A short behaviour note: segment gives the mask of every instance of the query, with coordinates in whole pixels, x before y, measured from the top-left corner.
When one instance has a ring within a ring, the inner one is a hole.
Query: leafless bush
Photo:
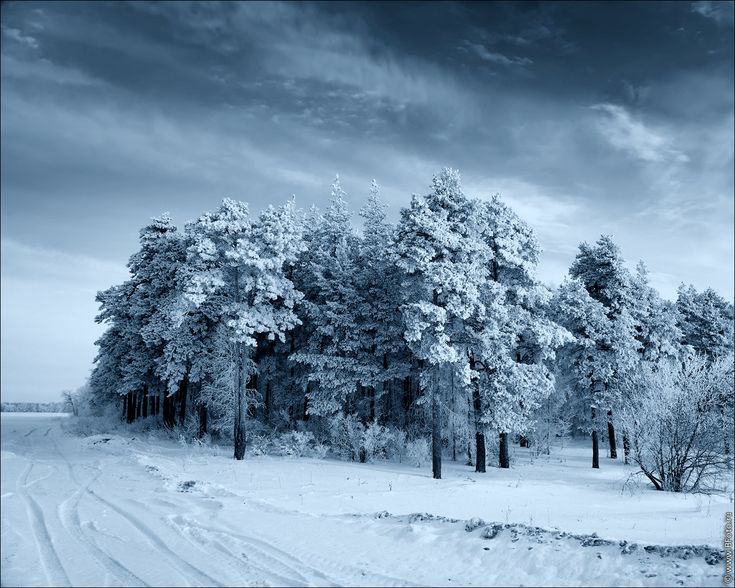
[[[722,472],[727,469],[730,460],[723,445],[722,397],[732,396],[732,358],[723,358],[712,361],[700,356],[692,356],[685,361],[642,366],[632,382],[635,393],[631,395],[623,411],[624,426],[630,436],[631,457],[657,490],[680,492],[703,492],[711,490]]]

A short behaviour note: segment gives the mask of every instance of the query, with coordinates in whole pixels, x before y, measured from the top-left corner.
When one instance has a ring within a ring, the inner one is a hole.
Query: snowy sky
[[[733,300],[733,3],[717,2],[457,4],[443,3],[296,4],[56,3],[2,3],[2,400],[57,400],[61,389],[78,387],[88,375],[101,327],[93,324],[95,292],[126,278],[125,262],[136,246],[138,229],[152,216],[168,210],[180,224],[230,196],[248,201],[255,210],[295,193],[300,205],[325,204],[334,174],[339,173],[355,210],[362,204],[372,178],[379,180],[394,218],[413,192],[424,193],[434,172],[447,165],[461,169],[466,192],[479,197],[499,192],[536,230],[544,250],[539,277],[558,284],[582,240],[593,241],[603,232],[613,234],[631,265],[644,258],[662,295],[672,297],[680,281],[711,287]]]

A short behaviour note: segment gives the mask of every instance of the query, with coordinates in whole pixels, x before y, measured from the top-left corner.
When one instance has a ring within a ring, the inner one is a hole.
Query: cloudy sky
[[[733,300],[733,6],[732,2],[540,3],[429,3],[227,4],[22,2],[2,4],[2,324],[2,400],[57,400],[60,390],[80,386],[90,371],[101,326],[93,324],[96,291],[126,278],[126,260],[136,247],[138,229],[152,216],[168,210],[179,224],[231,197],[249,201],[255,210],[295,194],[301,207],[326,203],[332,178],[338,172],[355,210],[362,204],[372,178],[378,179],[394,219],[413,193],[426,193],[432,174],[445,165],[461,169],[466,193],[484,197],[499,192],[536,230],[545,252],[539,271],[541,279],[558,284],[581,241],[612,233],[632,266],[641,258],[648,263],[654,284],[670,299],[680,281],[714,289]]]

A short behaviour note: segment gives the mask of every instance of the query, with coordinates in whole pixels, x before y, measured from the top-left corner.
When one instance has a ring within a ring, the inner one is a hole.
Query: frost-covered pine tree
[[[461,190],[459,173],[451,169],[445,169],[434,177],[431,192],[424,197],[414,196],[409,207],[402,210],[394,250],[396,264],[404,274],[401,286],[404,336],[414,356],[424,364],[421,376],[423,387],[429,393],[423,397],[430,405],[432,437],[432,462],[434,478],[441,478],[442,437],[441,404],[447,400],[440,383],[447,368],[454,369],[458,364],[468,383],[469,369],[461,369],[462,364],[467,365],[466,340],[464,333],[464,321],[474,315],[482,314],[481,287],[486,270],[477,252],[482,250],[476,231],[472,230],[471,205]]]
[[[406,343],[403,337],[403,327],[400,309],[400,286],[401,274],[389,255],[394,236],[394,227],[386,221],[386,206],[381,199],[377,182],[372,180],[367,202],[359,214],[364,220],[363,233],[357,254],[357,273],[356,284],[361,300],[358,320],[365,326],[360,330],[363,338],[362,348],[376,368],[372,380],[369,384],[369,405],[368,416],[370,421],[384,415],[375,414],[381,405],[381,399],[390,401],[389,384],[408,375],[410,364]]]
[[[301,261],[299,282],[304,283],[305,297],[301,305],[304,310],[306,323],[301,348],[291,356],[292,360],[307,366],[308,414],[329,415],[336,413],[348,403],[354,403],[358,386],[369,386],[376,376],[380,366],[369,360],[369,346],[365,342],[368,326],[362,318],[364,299],[358,285],[358,258],[359,242],[350,222],[351,214],[338,176],[332,186],[330,202],[324,214],[317,217],[310,230],[308,256]]]
[[[254,222],[250,217],[247,204],[226,198],[214,213],[206,213],[186,228],[192,242],[187,251],[188,280],[185,295],[195,308],[210,302],[217,320],[226,327],[233,373],[234,411],[234,458],[242,460],[245,452],[246,416],[249,408],[246,388],[249,379],[255,372],[255,363],[252,356],[261,338],[284,340],[285,333],[300,322],[293,309],[301,295],[286,276],[286,267],[294,262],[303,245],[295,213],[293,201],[277,209],[269,206]]]
[[[617,448],[614,424],[614,412],[621,404],[626,371],[635,365],[639,344],[635,337],[635,322],[630,310],[634,307],[632,279],[624,264],[619,248],[609,235],[602,235],[593,247],[583,242],[569,270],[570,276],[579,279],[584,286],[591,298],[603,305],[606,317],[610,321],[611,339],[617,347],[613,355],[608,356],[609,360],[616,359],[611,365],[612,373],[596,383],[604,387],[604,394],[600,398],[603,406],[595,407],[606,412],[608,436],[611,458],[617,458]]]
[[[677,324],[682,333],[682,344],[689,347],[696,352],[712,358],[726,355],[733,352],[733,305],[726,301],[713,290],[709,288],[699,293],[692,285],[686,286],[682,284],[678,287],[676,304],[677,314]]]
[[[98,364],[104,370],[92,377],[93,386],[104,373],[108,386],[114,385],[118,393],[124,395],[128,422],[140,416],[149,416],[149,402],[157,398],[157,394],[151,394],[151,388],[158,386],[157,369],[162,353],[163,342],[158,333],[163,302],[175,286],[175,272],[177,263],[181,260],[181,252],[176,235],[176,228],[165,213],[140,230],[140,249],[132,255],[128,263],[130,278],[120,285],[99,293],[96,298],[102,307],[96,321],[110,323],[114,330],[108,335],[100,339],[100,360]],[[116,373],[119,379],[115,384],[109,379]],[[111,355],[103,359],[103,350]],[[115,357],[115,368],[110,362]]]
[[[725,300],[709,287],[700,293],[691,285],[687,286],[683,284],[679,286],[676,304],[677,316],[677,324],[682,334],[681,342],[688,352],[705,356],[712,363],[719,358],[731,359],[733,355],[733,341],[735,324],[733,317],[733,305]],[[719,397],[716,407],[723,427],[723,442],[725,454],[731,454],[733,442],[733,395],[723,390]]]
[[[679,358],[681,354],[680,340],[682,335],[677,323],[676,307],[670,302],[662,299],[656,289],[649,284],[648,271],[643,261],[639,261],[631,282],[631,292],[632,296],[631,313],[635,327],[635,337],[639,344],[639,351],[642,361],[656,362]]]
[[[558,353],[560,369],[572,393],[571,402],[577,409],[578,424],[592,434],[592,468],[599,468],[599,445],[598,434],[602,413],[606,413],[615,404],[619,374],[626,371],[634,365],[635,358],[634,353],[636,342],[630,330],[619,328],[615,321],[609,317],[605,305],[593,298],[579,280],[573,278],[565,281],[556,291],[552,305],[556,321],[568,330],[575,338],[563,346]]]
[[[135,293],[130,299],[135,305],[136,314],[139,318],[139,332],[149,351],[149,355],[156,363],[144,396],[149,396],[148,388],[155,387],[154,393],[150,394],[155,410],[160,402],[159,395],[162,391],[164,398],[164,423],[171,427],[177,415],[182,423],[186,413],[188,365],[185,361],[178,369],[170,370],[166,352],[166,335],[169,325],[169,309],[172,301],[180,292],[180,284],[177,278],[178,269],[186,257],[185,245],[167,213],[155,219],[140,231],[141,249],[130,259],[129,268],[138,284]],[[171,395],[174,391],[178,392],[175,405]],[[149,399],[143,398],[146,405]]]
[[[486,262],[486,271],[483,276],[481,312],[469,320],[468,332],[471,336],[469,350],[476,432],[476,470],[484,472],[484,427],[491,426],[499,432],[500,467],[509,468],[508,437],[509,432],[528,432],[532,427],[531,417],[541,401],[551,393],[554,381],[548,363],[554,356],[554,350],[569,337],[565,330],[548,318],[547,308],[552,295],[537,279],[535,274],[540,248],[531,228],[495,195],[490,201],[474,201],[474,222],[483,250],[475,254]]]

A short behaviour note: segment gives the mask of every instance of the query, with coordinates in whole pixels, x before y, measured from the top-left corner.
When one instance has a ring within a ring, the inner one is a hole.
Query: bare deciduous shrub
[[[712,489],[720,474],[727,469],[730,460],[723,445],[722,398],[733,393],[732,358],[722,358],[711,361],[702,356],[693,355],[682,362],[676,362],[645,365],[632,378],[630,385],[636,388],[636,394],[631,394],[623,412],[623,421],[631,442],[631,457],[657,490],[680,492],[702,492]]]

